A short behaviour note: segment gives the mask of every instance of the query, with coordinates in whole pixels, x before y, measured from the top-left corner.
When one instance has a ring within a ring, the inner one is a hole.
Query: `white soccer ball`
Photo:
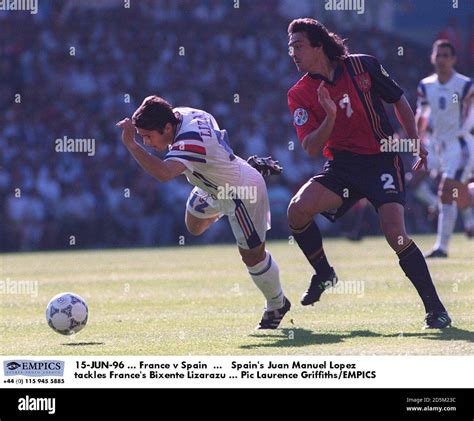
[[[61,293],[53,297],[47,305],[46,314],[46,318],[49,326],[56,332],[65,335],[71,335],[78,332],[85,327],[88,319],[88,307],[83,298],[76,294],[68,292],[64,293]]]

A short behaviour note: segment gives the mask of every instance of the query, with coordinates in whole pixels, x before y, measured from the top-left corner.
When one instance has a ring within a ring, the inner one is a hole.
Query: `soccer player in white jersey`
[[[290,301],[284,295],[280,282],[278,266],[265,247],[266,232],[270,227],[270,212],[266,184],[261,174],[244,160],[234,154],[226,142],[227,132],[220,129],[214,117],[205,111],[186,107],[172,108],[170,104],[158,96],[148,96],[142,103],[130,119],[126,118],[116,125],[123,129],[122,139],[127,149],[143,169],[162,183],[183,174],[194,187],[189,196],[186,207],[185,220],[188,231],[194,235],[199,235],[222,216],[227,216],[238,245],[238,249],[251,277],[266,299],[265,311],[257,329],[276,329],[291,305]],[[141,135],[144,145],[160,152],[168,151],[163,160],[148,153],[135,139],[136,131]]]
[[[457,215],[457,207],[461,210],[463,218],[465,231],[470,236],[474,235],[474,218],[467,185],[473,169],[474,155],[474,142],[471,132],[473,115],[470,111],[471,105],[474,95],[474,87],[470,78],[458,73],[453,69],[456,62],[456,54],[454,46],[448,40],[437,40],[433,45],[431,60],[435,70],[434,74],[423,79],[418,85],[417,121],[418,129],[421,134],[426,130],[429,117],[431,116],[433,132],[431,136],[435,153],[428,156],[428,167],[431,168],[439,163],[441,174],[441,180],[438,191],[439,201],[439,211],[437,239],[433,249],[424,257],[448,257],[448,243],[454,229]]]

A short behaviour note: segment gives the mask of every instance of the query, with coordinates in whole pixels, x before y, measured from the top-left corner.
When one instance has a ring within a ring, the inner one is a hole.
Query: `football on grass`
[[[46,313],[46,318],[49,326],[56,332],[65,335],[70,335],[78,332],[85,327],[88,317],[88,307],[84,299],[73,293],[68,292],[64,293],[61,293],[53,297],[47,306]]]

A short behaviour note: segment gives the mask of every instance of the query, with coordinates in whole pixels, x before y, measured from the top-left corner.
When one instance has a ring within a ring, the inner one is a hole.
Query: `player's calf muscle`
[[[251,249],[244,249],[239,247],[239,252],[241,256],[242,260],[246,265],[246,266],[251,267],[256,265],[265,259],[265,242],[256,247]]]
[[[396,228],[391,228],[384,231],[384,234],[388,243],[393,250],[397,252],[403,248],[410,240],[406,233],[402,230],[395,227]]]
[[[395,203],[389,203],[381,206],[379,209],[379,215],[381,227],[387,241],[393,250],[397,251],[403,248],[410,240],[405,230],[404,217],[404,210],[403,206]]]

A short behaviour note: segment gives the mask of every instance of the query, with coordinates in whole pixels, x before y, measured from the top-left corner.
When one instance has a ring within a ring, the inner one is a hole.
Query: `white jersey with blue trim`
[[[432,121],[433,137],[436,142],[447,142],[456,141],[460,137],[465,137],[468,133],[468,127],[472,127],[472,121],[462,121],[464,98],[469,98],[474,92],[472,79],[454,71],[452,76],[447,82],[443,84],[439,82],[437,73],[422,79],[418,86],[418,100],[417,105],[418,111],[421,115],[428,116],[429,112]],[[470,113],[467,119],[472,119],[472,113]]]
[[[165,160],[173,159],[180,162],[187,168],[184,172],[190,184],[199,187],[212,195],[216,195],[221,187],[230,186],[239,186],[245,169],[255,170],[239,157],[235,155],[227,143],[227,132],[220,129],[216,120],[210,113],[202,110],[186,107],[177,107],[172,109],[179,120],[173,143],[169,147],[169,152],[165,155]]]

